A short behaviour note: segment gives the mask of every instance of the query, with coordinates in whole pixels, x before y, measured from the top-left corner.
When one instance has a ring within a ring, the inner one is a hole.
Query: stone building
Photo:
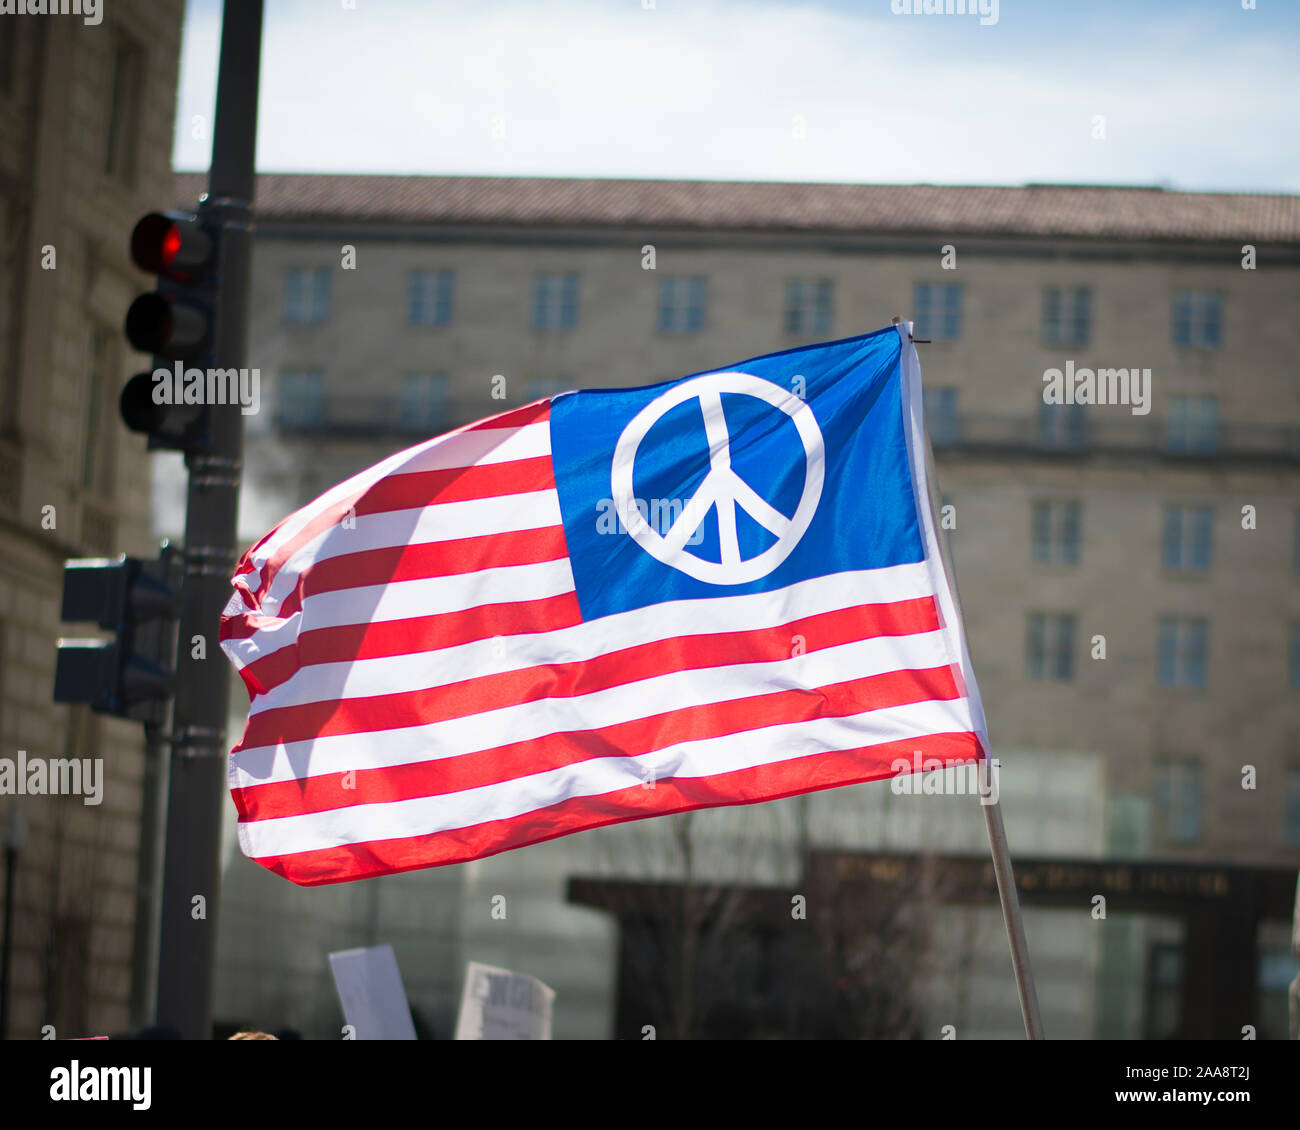
[[[0,795],[1,820],[20,814],[27,836],[15,870],[9,1038],[90,1036],[120,1030],[139,1017],[149,977],[132,958],[147,951],[137,937],[142,842],[148,845],[154,821],[144,808],[146,765],[141,728],[52,702],[56,637],[91,634],[59,623],[62,563],[66,558],[150,552],[149,466],[142,439],[127,432],[117,416],[118,391],[141,361],[126,344],[121,323],[129,303],[146,282],[129,261],[128,236],[142,212],[171,204],[170,160],[183,5],[119,0],[100,6],[100,22],[90,24],[77,14],[0,16],[0,434],[0,759],[97,759],[102,767],[100,803],[84,795]]]
[[[1293,372],[1300,345],[1300,199],[1288,196],[1180,193],[1148,188],[861,186],[273,174],[259,179],[251,360],[263,372],[262,414],[250,423],[241,535],[250,542],[299,504],[388,453],[469,420],[567,388],[648,384],[795,345],[872,331],[897,314],[916,319],[929,424],[975,667],[996,751],[1013,854],[1039,861],[1124,862],[1140,869],[1061,882],[1041,906],[1025,892],[1048,1033],[1089,1037],[1220,1033],[1256,1023],[1262,1034],[1285,1034],[1290,935],[1273,891],[1300,863],[1300,391]],[[630,844],[655,832],[629,827],[586,834],[467,865],[360,885],[368,890],[295,892],[235,855],[228,865],[220,992],[232,1017],[258,1020],[255,980],[282,985],[290,962],[273,945],[272,904],[315,924],[295,936],[303,991],[328,994],[323,949],[395,938],[412,997],[445,1034],[465,958],[513,965],[557,987],[558,1034],[634,1033],[639,1026],[614,1016],[620,936],[599,896],[568,902],[570,877],[632,877]],[[976,858],[986,851],[978,805],[899,798],[881,783],[764,807],[750,879],[771,890],[809,883],[808,853],[929,852]],[[930,980],[925,1024],[954,1023],[963,1034],[1015,1035],[1019,1020],[996,910],[953,905],[937,915],[934,935],[967,963]],[[693,826],[714,846],[696,877],[736,883],[737,816],[707,812]],[[1227,959],[1234,971],[1218,997],[1196,988]],[[1115,882],[1114,915],[1098,919],[1093,898]],[[489,896],[509,895],[509,924],[488,917]],[[192,204],[202,185],[180,176],[177,197]],[[295,1015],[324,1027],[328,1004]],[[1054,404],[1048,389],[1082,390]]]

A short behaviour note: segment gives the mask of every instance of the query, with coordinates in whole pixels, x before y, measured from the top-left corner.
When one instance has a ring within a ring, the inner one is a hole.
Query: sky
[[[1159,185],[1182,190],[1300,192],[1300,0],[999,0],[990,16],[895,14],[907,0],[267,0],[257,166],[267,172],[348,172],[947,184],[1081,183]],[[177,170],[204,170],[209,162],[219,40],[220,0],[188,0],[173,159]]]

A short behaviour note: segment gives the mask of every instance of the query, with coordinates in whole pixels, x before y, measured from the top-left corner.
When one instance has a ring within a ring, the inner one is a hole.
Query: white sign
[[[341,951],[329,954],[330,964],[346,1022],[353,1030],[354,1038],[360,1040],[416,1040],[416,1035],[403,985],[393,949],[387,945]]]
[[[456,1040],[551,1040],[551,1020],[555,991],[532,976],[474,962],[468,964],[455,1036]]]

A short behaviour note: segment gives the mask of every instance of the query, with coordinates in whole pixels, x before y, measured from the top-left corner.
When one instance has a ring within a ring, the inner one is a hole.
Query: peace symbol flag
[[[567,392],[461,428],[398,453],[332,489],[276,526],[241,558],[222,620],[222,645],[252,696],[248,721],[229,763],[241,847],[250,858],[296,883],[312,886],[466,861],[594,827],[710,806],[745,804],[897,775],[921,764],[961,765],[988,756],[984,720],[954,599],[941,561],[927,478],[919,364],[905,322],[864,336],[785,351],[657,385]]]

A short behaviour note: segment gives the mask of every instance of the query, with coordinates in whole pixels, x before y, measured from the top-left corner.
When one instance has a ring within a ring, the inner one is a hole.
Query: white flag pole
[[[1027,1037],[1032,1040],[1045,1039],[1023,922],[999,800],[987,805],[982,794],[980,800],[984,810],[997,888],[1007,931],[1014,975]],[[924,431],[925,467],[931,524],[937,535],[942,528],[933,518],[939,513],[936,477],[929,431],[927,427]],[[959,596],[951,563],[947,530],[936,538],[940,557],[958,620],[964,625]],[[910,322],[906,327],[900,326],[900,335],[905,338],[904,349],[914,353]],[[900,317],[894,316],[893,323],[899,327]],[[991,752],[986,748],[985,754],[991,758]]]

